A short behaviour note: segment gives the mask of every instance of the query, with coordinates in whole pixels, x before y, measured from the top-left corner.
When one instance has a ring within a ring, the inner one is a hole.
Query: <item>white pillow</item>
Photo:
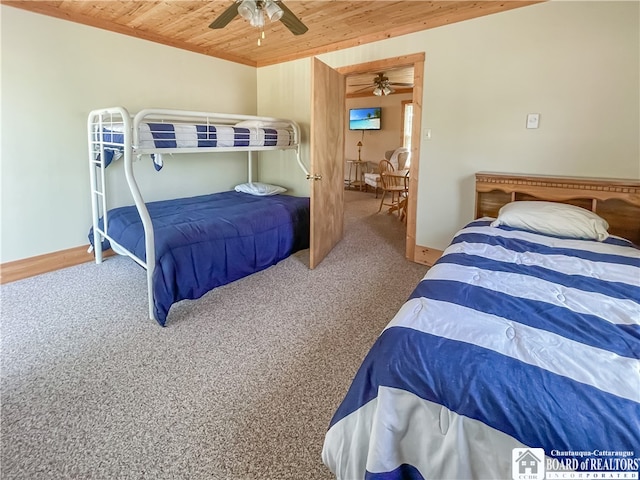
[[[287,128],[291,125],[286,122],[279,122],[275,121],[273,122],[257,120],[245,120],[239,122],[235,124],[236,127],[251,128],[269,128],[276,129],[280,128],[281,129]]]
[[[247,182],[249,183],[240,184],[235,187],[235,191],[259,196],[267,196],[279,194],[287,191],[284,187],[257,182]]]
[[[609,227],[608,223],[598,215],[586,209],[572,205],[542,201],[516,201],[506,204],[501,208],[497,219],[491,223],[491,226],[505,225],[530,231],[565,237],[596,240],[601,241],[605,240],[609,235],[607,231]]]

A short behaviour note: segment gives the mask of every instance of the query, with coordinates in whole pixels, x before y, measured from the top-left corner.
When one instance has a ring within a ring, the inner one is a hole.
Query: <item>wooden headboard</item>
[[[477,172],[476,177],[476,218],[485,216],[496,217],[500,208],[507,203],[520,200],[544,200],[570,204],[582,207],[592,211],[604,218],[610,224],[609,233],[629,239],[637,245],[640,245],[640,180],[579,177],[564,177],[484,172]]]

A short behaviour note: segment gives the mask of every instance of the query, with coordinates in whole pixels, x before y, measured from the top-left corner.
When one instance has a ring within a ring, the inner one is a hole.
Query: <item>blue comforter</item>
[[[154,226],[156,262],[153,279],[153,290],[156,320],[164,327],[171,304],[184,299],[196,299],[213,289],[264,269],[309,246],[309,198],[280,195],[262,197],[231,191],[187,198],[147,203],[147,207]],[[108,214],[108,234],[119,244],[146,262],[143,225],[134,206],[112,209]],[[92,231],[89,237],[93,244]]]
[[[546,478],[594,478],[604,470],[637,474],[640,469],[640,250],[615,237],[604,242],[564,239],[501,227],[490,227],[488,221],[476,221],[460,232],[371,348],[331,423],[325,439],[323,459],[339,479],[508,478],[544,478],[544,467],[552,475],[565,468],[581,471],[583,476],[552,476]],[[515,470],[519,456],[540,462],[537,472]]]

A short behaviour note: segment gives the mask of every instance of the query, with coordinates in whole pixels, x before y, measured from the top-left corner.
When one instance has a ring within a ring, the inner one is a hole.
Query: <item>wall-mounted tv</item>
[[[372,107],[370,108],[360,108],[350,109],[349,114],[349,130],[381,130],[381,107]]]

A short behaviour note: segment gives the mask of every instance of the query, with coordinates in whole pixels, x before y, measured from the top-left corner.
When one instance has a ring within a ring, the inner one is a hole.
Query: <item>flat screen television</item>
[[[381,130],[381,107],[371,107],[369,108],[360,108],[350,109],[349,114],[349,130]]]

